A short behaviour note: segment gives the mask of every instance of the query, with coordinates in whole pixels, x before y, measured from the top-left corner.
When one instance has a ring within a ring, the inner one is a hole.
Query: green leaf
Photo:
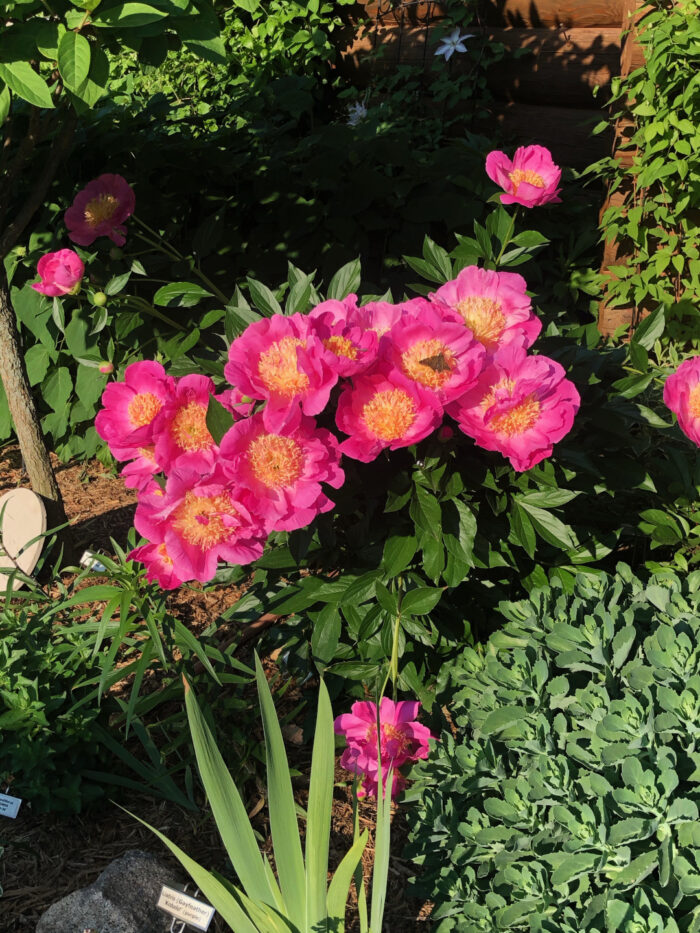
[[[186,683],[185,690],[186,709],[199,770],[220,836],[235,871],[245,890],[251,898],[273,905],[277,903],[279,892],[275,895],[271,887],[246,810],[237,788],[228,771],[214,739],[200,711],[191,688]]]
[[[10,113],[11,105],[11,94],[9,88],[3,83],[0,89],[0,127],[4,123]]]
[[[92,108],[105,95],[110,74],[110,65],[106,54],[100,46],[94,44],[91,48],[91,61],[89,74],[86,80],[78,87],[67,92],[73,94],[72,100],[78,109]]]
[[[361,279],[361,266],[360,259],[358,258],[342,266],[333,276],[328,286],[326,297],[329,299],[341,300],[351,293],[355,293],[359,290]]]
[[[46,400],[53,410],[57,412],[65,408],[73,388],[73,384],[69,368],[61,366],[52,371],[42,384],[42,397]]]
[[[328,889],[327,901],[328,923],[328,931],[343,930],[346,907],[350,885],[356,868],[359,863],[368,839],[368,833],[365,829],[355,841],[340,863],[334,874]]]
[[[86,38],[80,34],[69,30],[61,36],[58,47],[58,67],[65,84],[69,89],[74,90],[82,84],[88,77],[90,69],[91,55],[91,49],[90,44]]]
[[[592,853],[585,853],[581,854],[574,854],[565,858],[552,873],[551,880],[552,885],[556,885],[563,884],[583,874],[590,872],[601,857]]]
[[[401,604],[401,613],[407,615],[421,615],[429,613],[436,606],[443,594],[443,590],[439,588],[425,587],[419,587],[406,593],[403,598]]]
[[[532,505],[521,499],[517,499],[518,503],[526,510],[537,533],[545,540],[555,546],[564,550],[576,549],[577,545],[571,529],[549,511]]]
[[[522,707],[514,706],[508,706],[499,708],[490,712],[486,717],[480,728],[480,732],[484,735],[491,735],[495,733],[500,732],[514,725],[528,717],[528,711]]]
[[[306,882],[304,862],[296,814],[296,808],[289,769],[280,727],[269,687],[257,654],[255,660],[256,678],[264,730],[267,768],[268,800],[271,833],[281,890],[289,919],[300,930],[305,929],[306,906]]]
[[[417,550],[417,542],[415,537],[410,535],[393,535],[385,541],[382,562],[383,569],[388,578],[394,577],[403,572],[410,564]]]
[[[153,303],[158,306],[173,307],[192,307],[197,305],[203,297],[211,297],[212,293],[195,283],[187,282],[173,282],[159,288],[153,297]]]
[[[651,350],[655,342],[663,333],[665,329],[665,311],[662,305],[641,321],[631,338],[631,342],[640,346],[647,350]]]
[[[37,107],[47,109],[54,109],[54,104],[48,86],[41,76],[35,72],[29,63],[25,61],[0,62],[0,78],[16,95]]]
[[[216,444],[220,444],[221,440],[226,433],[232,426],[234,422],[234,416],[214,396],[210,395],[207,408],[206,419],[206,425]]]
[[[307,909],[305,930],[323,929],[326,919],[327,876],[334,777],[335,753],[332,709],[325,683],[320,679],[319,694],[310,777],[305,845],[306,867],[306,901]]]
[[[655,869],[658,862],[657,851],[653,850],[643,854],[636,858],[628,865],[618,873],[612,877],[611,883],[615,888],[622,887],[628,888],[637,885],[641,881]]]
[[[110,28],[135,28],[155,22],[166,17],[167,13],[147,4],[136,2],[117,3],[109,8],[101,10],[92,16],[92,21],[96,26]]]
[[[281,306],[270,289],[262,283],[254,279],[247,277],[252,302],[257,309],[266,316],[270,316],[283,313]]]

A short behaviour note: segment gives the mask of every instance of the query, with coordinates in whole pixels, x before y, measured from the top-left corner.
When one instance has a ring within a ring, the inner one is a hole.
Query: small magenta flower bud
[[[438,440],[443,443],[448,441],[454,436],[454,432],[450,426],[446,425],[442,425],[438,432]]]
[[[114,370],[114,366],[112,362],[106,361],[99,364],[99,371],[103,374],[107,374],[107,375],[111,374]]]
[[[92,297],[92,301],[95,306],[99,307],[103,307],[107,302],[107,296],[104,292],[100,291],[94,293]]]

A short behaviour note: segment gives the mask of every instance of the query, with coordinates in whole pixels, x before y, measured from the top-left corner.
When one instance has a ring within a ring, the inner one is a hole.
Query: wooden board
[[[484,23],[495,26],[542,27],[566,27],[619,26],[623,13],[624,0],[480,0],[478,16]],[[393,0],[360,0],[350,15],[356,23],[364,17],[374,20],[378,18],[388,21],[392,18],[397,21],[402,17],[411,19],[415,22],[439,19],[445,16],[445,5],[439,2],[398,3]]]
[[[589,136],[590,128],[601,119],[600,111],[532,104],[510,104],[498,105],[484,127],[487,132],[491,121],[495,122],[502,132],[512,137],[514,144],[525,145],[536,143],[547,147],[552,153],[555,162],[562,166],[583,168],[610,152],[611,139],[610,135]]]
[[[465,41],[476,51],[484,43],[503,43],[507,57],[487,71],[488,86],[496,98],[571,107],[593,107],[601,105],[603,98],[593,96],[593,88],[605,88],[618,71],[620,56],[620,29],[584,28],[567,30],[531,29],[500,29],[476,30],[476,37]],[[438,45],[433,28],[417,26],[402,27],[392,23],[361,31],[342,56],[341,71],[360,85],[366,85],[373,76],[389,74],[400,64],[421,67],[427,72],[432,70]],[[474,55],[456,53],[446,65],[452,74],[470,74],[475,67]],[[522,49],[526,54],[515,56]]]

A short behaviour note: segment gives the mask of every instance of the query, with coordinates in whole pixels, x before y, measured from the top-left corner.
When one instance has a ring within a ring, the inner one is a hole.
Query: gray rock
[[[40,917],[35,933],[81,933],[88,928],[102,933],[168,933],[172,920],[156,907],[162,884],[177,885],[180,881],[176,874],[158,858],[144,851],[132,850],[111,863],[90,886],[73,892],[54,904]]]

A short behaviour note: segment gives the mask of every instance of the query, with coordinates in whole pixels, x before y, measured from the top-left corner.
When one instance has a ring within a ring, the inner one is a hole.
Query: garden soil
[[[146,849],[177,865],[167,852],[146,828],[110,801],[102,801],[80,815],[35,814],[25,805],[15,821],[3,820],[0,824],[0,877],[0,928],[3,933],[34,933],[38,919],[48,906],[71,892],[91,884],[109,863],[130,849]],[[66,464],[53,462],[79,553],[86,549],[111,553],[111,537],[124,546],[132,521],[137,497],[110,470],[96,461]],[[131,794],[123,803],[137,816],[161,830],[201,864],[229,874],[226,858],[212,820],[205,811],[193,813],[152,797]],[[430,904],[405,896],[406,882],[412,872],[409,863],[400,857],[407,835],[405,813],[394,807],[392,845],[384,928],[387,933],[420,933],[430,930]],[[196,588],[182,588],[171,595],[169,609],[196,633],[238,598],[242,590],[224,585],[204,593]],[[347,774],[339,769],[333,803],[330,863],[334,869],[352,843],[353,819]],[[304,807],[311,748],[300,743],[301,729],[288,725],[285,730],[292,765],[300,772],[298,801]],[[0,449],[0,493],[28,483],[17,447]],[[271,844],[262,795],[255,787],[248,800],[251,817],[265,841],[264,849],[271,854]],[[372,833],[374,821],[371,803],[360,805],[360,824]],[[352,891],[348,916],[349,933],[358,933],[356,902]],[[363,858],[366,881],[370,878],[373,850],[372,834]],[[258,630],[252,625],[244,640],[249,649]],[[224,933],[226,926],[217,916],[210,930]],[[268,670],[275,666],[269,658],[264,664]]]

